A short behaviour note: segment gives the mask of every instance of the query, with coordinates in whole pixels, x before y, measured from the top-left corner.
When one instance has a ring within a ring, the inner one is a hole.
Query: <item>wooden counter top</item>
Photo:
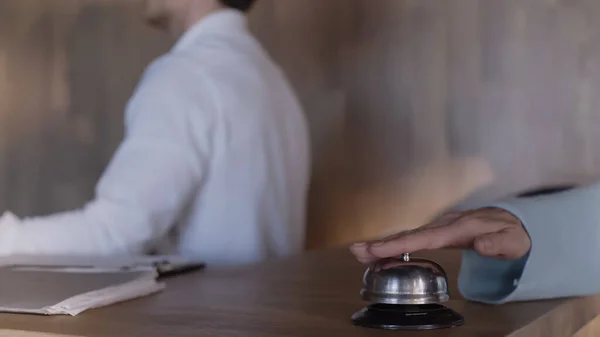
[[[94,337],[141,336],[220,336],[268,337],[319,336],[418,336],[422,337],[441,336],[455,337],[538,336],[542,337],[593,336],[600,333],[600,323],[595,319],[600,313],[600,297],[544,301],[492,306],[466,302],[456,290],[456,276],[459,264],[459,252],[432,252],[424,255],[441,264],[449,274],[452,299],[446,304],[465,316],[465,325],[453,329],[419,332],[393,332],[355,327],[350,323],[350,316],[366,304],[358,298],[364,266],[355,261],[347,251],[341,250],[317,252],[279,262],[264,264],[256,267],[231,270],[210,269],[168,280],[166,291],[149,297],[82,313],[75,317],[61,316],[49,317],[5,314],[0,316],[0,336],[51,336],[58,335]]]

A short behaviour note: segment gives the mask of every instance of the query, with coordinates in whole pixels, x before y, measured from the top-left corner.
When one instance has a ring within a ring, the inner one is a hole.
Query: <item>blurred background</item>
[[[415,227],[437,212],[450,207],[468,207],[537,187],[561,184],[586,184],[600,177],[600,0],[260,0],[252,15],[252,29],[289,76],[307,112],[311,127],[314,159],[309,208],[307,249],[336,245],[380,233]],[[92,197],[94,185],[123,136],[123,109],[147,63],[170,48],[170,38],[143,25],[137,0],[0,0],[0,210],[10,209],[19,215],[39,215],[79,207]]]

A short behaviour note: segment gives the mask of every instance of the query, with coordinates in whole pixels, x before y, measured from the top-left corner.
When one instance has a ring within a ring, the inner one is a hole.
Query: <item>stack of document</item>
[[[76,315],[86,310],[100,307],[148,295],[162,290],[165,285],[156,281],[157,274],[155,270],[105,271],[96,271],[92,269],[80,269],[76,268],[64,269],[17,267],[0,268],[0,311],[4,312],[55,315],[59,314]]]
[[[91,258],[14,256],[0,259],[0,312],[23,313],[49,315],[76,315],[86,310],[101,307],[152,294],[164,289],[164,284],[158,281],[159,276],[181,266],[190,265],[190,262],[176,256],[163,256],[108,258]],[[196,267],[203,264],[195,264]]]

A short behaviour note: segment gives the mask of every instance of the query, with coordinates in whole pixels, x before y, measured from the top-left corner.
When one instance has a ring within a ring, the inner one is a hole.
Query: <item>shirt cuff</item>
[[[476,302],[491,304],[502,304],[508,301],[518,286],[526,264],[529,258],[529,253],[517,260],[499,260],[482,256],[473,250],[463,252],[461,269],[459,275],[458,286],[459,290],[465,299]]]
[[[513,300],[518,289],[522,290],[523,285],[521,281],[526,267],[530,259],[532,252],[531,250],[521,258],[516,260],[502,260],[481,256],[476,252],[471,250],[463,252],[462,261],[458,284],[460,292],[467,300],[489,304],[502,304]],[[510,202],[487,205],[485,207],[501,208],[509,212],[524,222],[524,218],[520,211],[513,205]],[[529,232],[527,226],[524,225],[525,229]]]

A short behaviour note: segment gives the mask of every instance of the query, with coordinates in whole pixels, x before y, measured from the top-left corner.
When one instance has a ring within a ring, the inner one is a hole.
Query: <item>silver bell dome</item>
[[[360,294],[363,300],[373,303],[386,304],[396,304],[413,305],[439,303],[445,302],[449,300],[447,275],[441,266],[433,261],[421,258],[412,258],[407,253],[400,258],[387,258],[376,261],[365,272],[363,278],[363,286]]]

